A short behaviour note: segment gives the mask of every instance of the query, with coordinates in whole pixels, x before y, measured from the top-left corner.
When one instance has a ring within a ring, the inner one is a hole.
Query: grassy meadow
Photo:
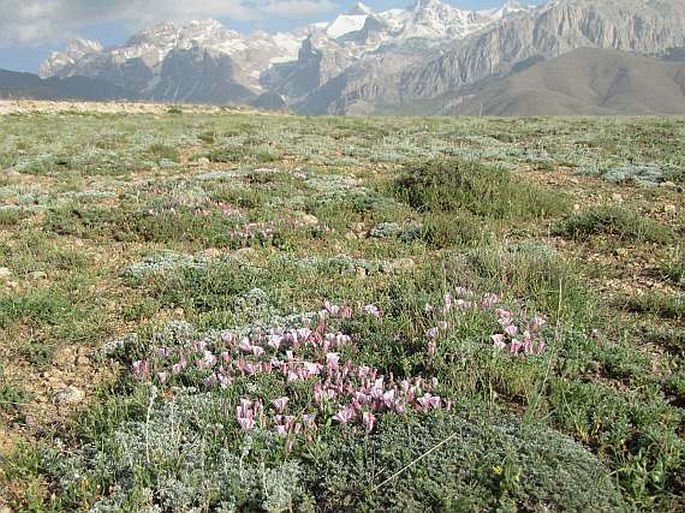
[[[685,118],[314,118],[174,107],[153,113],[53,112],[39,110],[0,116],[0,512],[458,511],[684,511],[685,498]]]

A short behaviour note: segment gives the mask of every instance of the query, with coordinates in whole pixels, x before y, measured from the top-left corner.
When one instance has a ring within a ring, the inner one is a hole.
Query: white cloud
[[[335,4],[330,0],[145,0],[0,0],[0,46],[27,46],[60,41],[77,33],[81,28],[95,22],[106,21],[121,21],[131,26],[136,27],[164,20],[185,20],[195,18],[217,17],[242,22],[267,20],[274,15],[293,21],[300,17],[322,14],[335,8]]]

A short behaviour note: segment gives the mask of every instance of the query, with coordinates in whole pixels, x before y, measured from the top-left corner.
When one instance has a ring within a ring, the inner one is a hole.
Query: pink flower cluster
[[[379,415],[387,413],[403,414],[409,410],[420,411],[450,407],[449,403],[434,393],[437,385],[437,379],[426,380],[420,377],[398,381],[391,375],[385,376],[377,369],[367,365],[359,365],[342,355],[356,353],[356,348],[349,335],[329,328],[335,319],[351,319],[355,314],[379,318],[382,312],[374,305],[366,305],[356,312],[349,307],[326,302],[311,327],[261,330],[242,336],[230,331],[221,332],[212,340],[198,340],[186,347],[172,348],[159,346],[149,360],[133,362],[133,375],[140,380],[153,378],[162,385],[181,378],[201,380],[204,386],[226,388],[239,381],[243,383],[259,375],[270,376],[272,389],[286,391],[273,398],[242,398],[235,411],[235,417],[241,429],[247,431],[258,427],[269,428],[282,435],[311,434],[330,419],[339,424],[359,423],[368,432],[373,430]],[[310,392],[302,393],[302,386]]]
[[[540,316],[536,315],[529,320],[521,319],[517,323],[513,311],[508,309],[497,308],[496,313],[502,332],[491,336],[492,341],[497,349],[506,350],[512,354],[520,356],[539,355],[544,351],[545,342],[539,331],[546,325],[546,320]]]
[[[274,234],[274,229],[270,224],[261,222],[255,222],[251,223],[248,223],[238,227],[233,228],[230,233],[231,238],[243,245],[255,240],[264,242],[270,240]]]
[[[443,304],[439,309],[427,302],[424,309],[426,313],[433,313],[438,321],[435,326],[426,331],[427,345],[428,354],[435,354],[437,350],[437,343],[440,336],[447,333],[456,320],[455,316],[468,311],[479,310],[494,312],[502,331],[490,336],[495,348],[506,351],[518,356],[540,355],[546,346],[540,330],[546,325],[546,320],[537,314],[528,319],[524,310],[520,308],[518,315],[511,309],[500,308],[501,300],[497,294],[489,293],[479,296],[467,288],[457,287],[454,295],[446,293],[443,299]]]

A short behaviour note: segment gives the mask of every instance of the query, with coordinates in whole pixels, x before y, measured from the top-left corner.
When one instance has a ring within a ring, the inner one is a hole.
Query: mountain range
[[[682,55],[685,44],[685,3],[681,0],[554,0],[539,6],[526,6],[513,0],[496,9],[466,11],[436,0],[418,0],[408,8],[377,12],[361,3],[329,22],[316,23],[287,32],[241,34],[214,20],[197,20],[182,24],[166,22],[138,32],[122,45],[106,48],[96,41],[75,38],[63,51],[51,53],[26,91],[34,89],[49,96],[51,88],[55,95],[76,94],[90,99],[106,97],[153,101],[250,104],[265,108],[287,109],[304,114],[366,114],[391,113],[450,114],[476,113],[504,115],[575,113],[596,114],[644,113],[668,114],[685,112]],[[0,96],[8,96],[7,76],[0,73]]]

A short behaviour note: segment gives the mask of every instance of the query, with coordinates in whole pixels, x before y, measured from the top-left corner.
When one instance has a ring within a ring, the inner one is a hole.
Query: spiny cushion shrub
[[[604,383],[575,380],[551,379],[550,384],[550,401],[551,418],[556,427],[593,448],[594,452],[607,458],[615,469],[620,484],[642,511],[651,501],[650,497],[657,489],[683,490],[682,472],[685,455],[685,443],[677,433],[682,425],[682,410],[672,407],[657,385],[644,386],[638,391],[619,390]]]
[[[392,185],[391,190],[396,197],[421,212],[438,212],[449,213],[459,211],[467,211],[477,216],[496,219],[545,217],[565,212],[568,207],[568,201],[563,195],[542,189],[517,178],[508,171],[498,167],[453,159],[455,160],[434,160],[406,167]]]
[[[363,441],[344,431],[318,454],[312,451],[311,464],[306,470],[306,478],[311,484],[318,508],[322,510],[431,511],[624,511],[624,506],[620,494],[602,464],[584,447],[559,433],[543,427],[523,426],[511,417],[486,418],[481,415],[475,420],[444,412],[436,412],[427,416],[406,418],[388,417],[380,421],[377,430]]]
[[[619,239],[625,242],[639,242],[665,244],[673,240],[673,232],[668,228],[655,221],[643,217],[631,210],[618,206],[602,206],[591,208],[582,212],[573,213],[554,226],[551,232],[555,235],[583,240],[595,235],[608,235]]]
[[[158,391],[153,388],[144,414],[119,425],[111,434],[100,441],[85,446],[70,455],[58,450],[46,451],[42,456],[41,467],[59,483],[62,506],[67,510],[74,510],[90,502],[92,512],[137,511],[157,512],[218,511],[285,511],[294,506],[303,511],[310,502],[300,482],[301,469],[296,459],[285,460],[278,435],[261,430],[244,436],[236,435],[225,422],[225,398],[191,389],[176,389],[168,401],[158,395]],[[97,492],[97,488],[109,490],[104,497]]]

